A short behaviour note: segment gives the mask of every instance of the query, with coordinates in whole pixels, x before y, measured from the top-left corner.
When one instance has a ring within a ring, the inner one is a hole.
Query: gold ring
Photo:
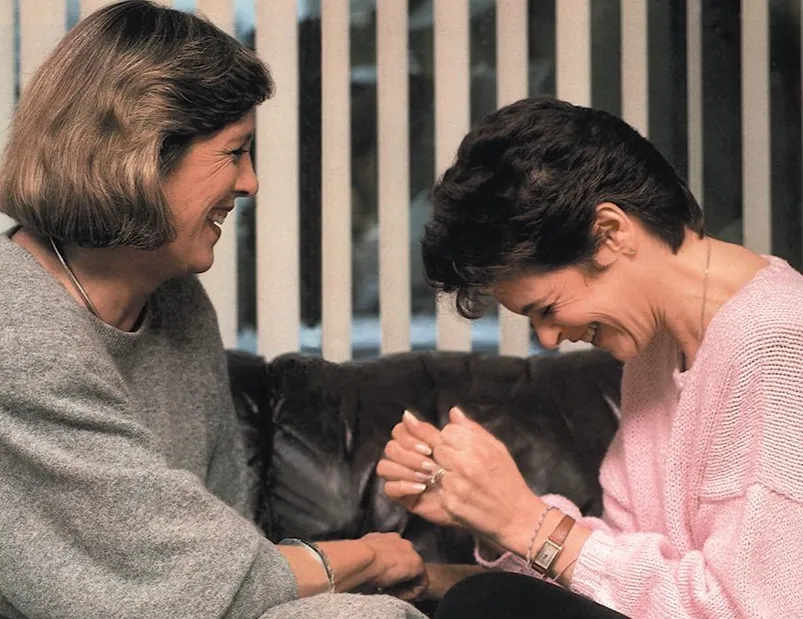
[[[441,467],[434,473],[430,477],[428,481],[429,485],[432,486],[436,485],[442,478],[445,475],[446,471],[445,469]]]

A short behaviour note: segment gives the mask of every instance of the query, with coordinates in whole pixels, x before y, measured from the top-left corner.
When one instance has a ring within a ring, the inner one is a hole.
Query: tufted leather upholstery
[[[439,427],[446,423],[449,408],[457,403],[507,445],[531,487],[538,493],[558,492],[574,500],[586,513],[599,513],[601,506],[597,470],[617,426],[616,410],[619,402],[620,364],[601,350],[520,359],[471,353],[419,352],[338,364],[292,354],[281,356],[267,363],[257,356],[232,351],[228,355],[232,389],[237,410],[246,427],[250,463],[256,474],[257,521],[271,539],[294,536],[316,539],[353,538],[370,531],[397,531],[412,540],[426,561],[456,563],[471,562],[472,540],[462,531],[438,527],[412,516],[384,496],[374,470],[392,429],[406,407]]]

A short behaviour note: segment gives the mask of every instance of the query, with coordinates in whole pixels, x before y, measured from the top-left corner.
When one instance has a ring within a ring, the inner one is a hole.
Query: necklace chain
[[[80,283],[72,270],[67,263],[64,257],[58,247],[53,237],[49,237],[50,243],[63,268],[88,309],[95,317],[100,318],[98,310],[93,304],[84,288]]]
[[[709,236],[708,243],[706,263],[704,271],[703,294],[700,319],[700,341],[702,341],[704,335],[705,313],[707,298],[707,294],[709,275],[709,270],[711,255],[711,240]]]

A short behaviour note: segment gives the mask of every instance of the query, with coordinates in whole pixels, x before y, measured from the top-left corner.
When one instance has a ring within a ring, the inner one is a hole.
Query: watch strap
[[[576,521],[571,516],[565,515],[538,551],[533,557],[530,563],[531,568],[542,576],[548,575],[549,572],[563,548],[564,543]]]

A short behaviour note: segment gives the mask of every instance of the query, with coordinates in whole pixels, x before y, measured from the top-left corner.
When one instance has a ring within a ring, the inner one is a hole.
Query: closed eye
[[[539,313],[542,318],[547,318],[554,315],[554,304],[549,304],[539,310]]]
[[[236,149],[229,152],[229,153],[233,158],[235,162],[239,162],[239,161],[244,155],[249,154],[250,150],[243,148],[239,148],[241,149]]]

